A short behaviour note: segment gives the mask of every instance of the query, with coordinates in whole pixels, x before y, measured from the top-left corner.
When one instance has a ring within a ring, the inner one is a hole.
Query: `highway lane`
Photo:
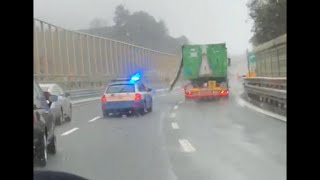
[[[236,101],[237,94],[233,93],[229,99],[209,102],[185,102],[183,97],[177,89],[176,92],[155,97],[154,102],[154,112],[138,117],[116,118],[103,119],[98,101],[75,107],[73,113],[73,119],[72,123],[66,123],[56,129],[56,133],[58,137],[58,151],[56,155],[50,156],[47,167],[38,169],[65,171],[84,176],[90,179],[120,179],[154,179],[159,180],[190,179],[209,179],[222,180],[235,179],[239,180],[274,179],[286,179],[286,123],[272,118],[238,105]],[[65,132],[71,133],[61,136]]]
[[[256,179],[263,180],[281,180],[286,179],[286,123],[269,117],[241,106],[236,103],[236,97],[232,96],[228,99],[208,102],[185,102],[178,105],[178,108],[173,108],[171,111],[175,118],[168,118],[163,132],[166,133],[167,147],[170,147],[170,160],[175,173],[179,179],[190,179],[241,180],[252,180]],[[182,140],[186,140],[191,146],[176,143]],[[178,125],[178,129],[172,128]],[[171,126],[173,122],[175,126]]]
[[[65,123],[61,126],[57,127],[56,134],[58,137],[58,150],[57,154],[53,156],[49,156],[48,165],[44,168],[35,167],[38,169],[64,171],[74,173],[92,179],[171,179],[175,179],[170,167],[168,154],[165,150],[163,141],[162,126],[163,119],[170,108],[167,102],[162,102],[161,94],[158,98],[154,97],[154,112],[138,117],[117,118],[117,117],[107,119],[101,118],[88,122],[97,117],[102,116],[99,102],[94,102],[85,104],[74,109],[73,116],[74,120],[70,123]],[[67,135],[63,136],[60,135],[74,128],[80,128]]]

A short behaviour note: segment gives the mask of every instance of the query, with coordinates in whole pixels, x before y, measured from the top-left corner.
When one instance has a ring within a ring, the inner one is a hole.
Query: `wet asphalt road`
[[[258,180],[286,180],[286,123],[267,116],[241,106],[237,102],[238,95],[235,87],[231,92],[229,99],[223,99],[214,101],[186,102],[182,94],[178,89],[170,93],[158,94],[154,95],[154,107],[152,112],[140,117],[117,117],[105,119],[102,116],[99,100],[74,107],[73,122],[61,124],[56,130],[58,150],[56,155],[49,157],[46,168],[34,167],[38,170],[52,170],[70,172],[90,179],[103,180],[173,180],[177,179],[184,180]]]

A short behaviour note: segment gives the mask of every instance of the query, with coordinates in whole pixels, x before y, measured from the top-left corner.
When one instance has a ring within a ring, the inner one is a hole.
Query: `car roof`
[[[57,84],[39,84],[40,88],[44,91],[48,91],[51,90],[52,87],[57,86]]]
[[[56,84],[52,84],[54,83],[50,84],[44,84],[42,83],[38,85],[41,87],[50,87],[58,85]]]
[[[130,78],[119,78],[115,79],[112,79],[111,82],[125,81],[130,81]]]
[[[137,83],[139,81],[137,81],[133,83],[129,81],[119,81],[115,82],[112,82],[108,84],[108,86],[111,85],[124,85],[128,84],[129,85],[133,85]]]

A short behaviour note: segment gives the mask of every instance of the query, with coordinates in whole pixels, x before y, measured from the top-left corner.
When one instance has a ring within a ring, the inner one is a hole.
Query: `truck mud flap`
[[[181,62],[178,70],[176,76],[172,82],[171,82],[169,90],[172,91],[173,88],[176,83],[177,80],[179,79],[183,65],[183,61],[181,57]]]

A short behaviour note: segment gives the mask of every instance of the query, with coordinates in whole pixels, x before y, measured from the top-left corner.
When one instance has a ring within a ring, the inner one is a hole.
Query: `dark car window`
[[[133,84],[117,84],[115,85],[109,85],[107,89],[106,93],[122,93],[131,92],[135,92],[135,88]]]
[[[35,94],[34,100],[34,104],[39,108],[49,109],[49,107],[47,103],[46,99],[43,93],[43,92],[40,87],[35,81],[34,83],[34,96]]]

